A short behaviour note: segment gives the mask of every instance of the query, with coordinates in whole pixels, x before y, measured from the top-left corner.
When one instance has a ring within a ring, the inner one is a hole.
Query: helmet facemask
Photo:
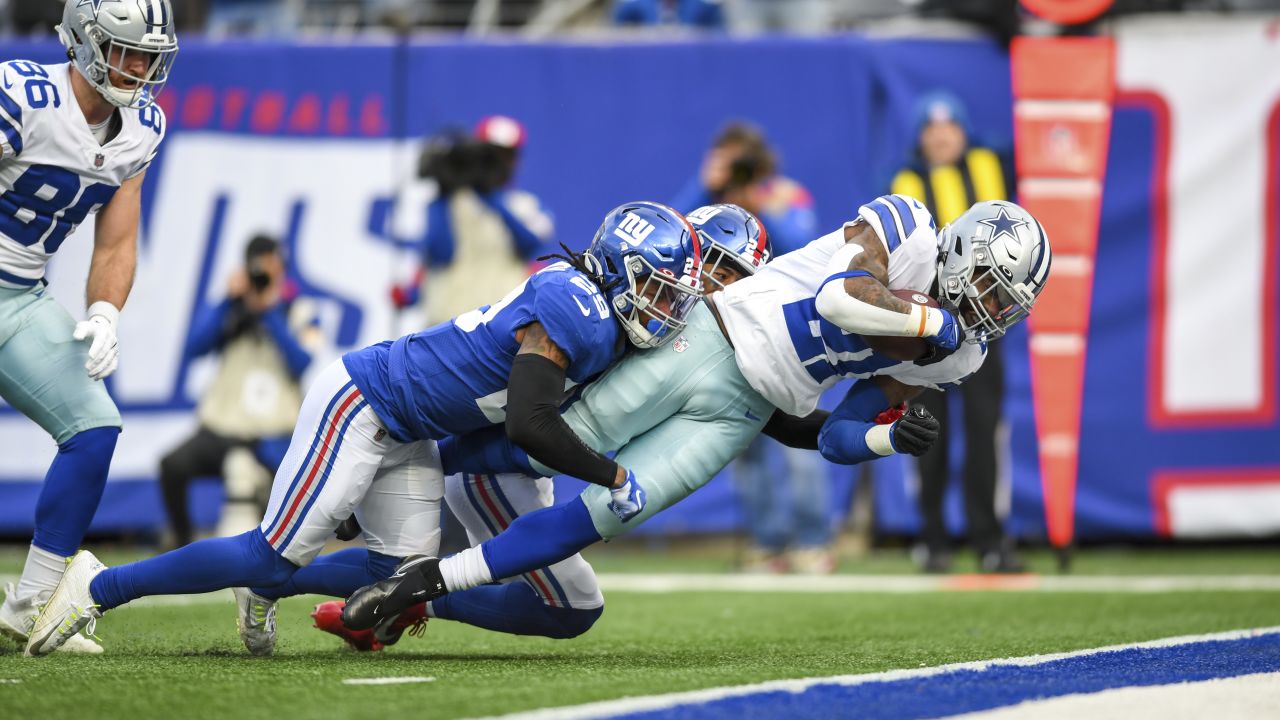
[[[686,327],[688,315],[701,297],[701,284],[696,276],[678,278],[654,267],[641,255],[630,255],[625,260],[626,289],[614,295],[613,302],[616,313],[632,344],[640,348],[657,348],[675,337]]]
[[[152,105],[166,83],[178,49],[177,42],[172,30],[172,10],[167,0],[160,0],[156,5],[149,4],[146,16],[139,7],[125,4],[119,9],[124,15],[115,14],[117,9],[97,8],[88,3],[76,4],[69,2],[57,31],[71,59],[87,82],[114,106],[125,108],[144,108]],[[145,53],[147,57],[143,71],[137,73],[128,70],[130,53]],[[133,87],[120,87],[112,82],[112,74],[130,83]]]
[[[754,274],[755,268],[730,250],[712,240],[700,230],[699,234],[703,244],[705,256],[702,280],[708,293],[724,289],[726,285],[715,277],[715,271],[722,268],[734,271],[740,278],[749,276]]]

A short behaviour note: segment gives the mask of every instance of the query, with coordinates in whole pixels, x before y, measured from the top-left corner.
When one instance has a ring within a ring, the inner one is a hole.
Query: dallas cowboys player
[[[34,537],[18,587],[8,586],[0,614],[0,633],[25,643],[40,605],[47,601],[80,543],[99,503],[122,421],[101,380],[117,367],[116,324],[134,280],[141,183],[166,131],[165,114],[153,103],[166,81],[177,50],[170,0],[67,0],[58,33],[71,61],[48,66],[17,59],[0,64],[0,396],[45,429],[59,446],[37,502]],[[91,213],[96,213],[93,254],[86,287],[87,312],[84,320],[76,323],[44,289],[45,263]],[[79,637],[67,650],[102,652],[96,643]]]
[[[201,592],[236,586],[241,627],[274,628],[275,602],[246,588],[283,588],[276,597],[295,591],[335,594],[387,576],[404,556],[434,551],[439,539],[439,504],[444,485],[435,440],[501,423],[512,440],[531,455],[564,467],[609,491],[614,514],[624,522],[643,509],[644,496],[634,474],[582,444],[558,414],[566,389],[602,373],[625,349],[623,334],[637,347],[658,347],[679,333],[700,294],[701,255],[696,234],[682,215],[661,204],[642,202],[620,206],[608,214],[588,251],[542,269],[498,302],[424,331],[350,353],[319,375],[308,392],[292,441],[277,476],[262,526],[237,537],[205,540],[141,563],[106,569],[88,552],[77,554],[32,631],[26,654],[45,655],[106,610],[145,595]],[[370,552],[355,567],[339,561],[306,570],[336,526],[356,512]],[[274,632],[260,636],[269,642],[249,648],[256,654],[271,653]]]
[[[759,431],[774,408],[807,418],[779,436],[791,445],[815,447],[833,462],[855,463],[898,452],[922,453],[937,435],[937,421],[915,412],[878,423],[883,412],[928,387],[945,387],[970,375],[983,360],[985,343],[1028,315],[1048,276],[1051,252],[1043,227],[1022,208],[1007,202],[979,203],[935,237],[931,216],[917,201],[888,195],[860,208],[860,218],[711,296],[716,316],[734,350],[738,374],[720,370],[700,376],[698,391],[718,400],[665,409],[670,417],[646,428],[670,393],[661,379],[681,375],[673,366],[675,346],[622,364],[588,390],[565,416],[592,446],[609,449],[621,447],[617,460],[642,469],[650,496],[640,522],[703,485]],[[362,630],[381,622],[385,643],[404,625],[388,620],[424,596],[432,599],[430,612],[494,629],[542,634],[548,625],[524,604],[522,613],[512,613],[511,594],[482,586],[498,578],[514,577],[559,562],[598,540],[615,537],[628,530],[600,512],[600,495],[590,487],[577,500],[522,515],[497,537],[445,560],[422,560],[394,577],[359,590],[347,603],[342,616],[347,629]],[[529,462],[500,443],[469,448],[462,466],[475,472],[514,469],[550,475],[552,468]],[[856,334],[923,336],[941,350],[922,360],[902,363],[876,353]],[[948,305],[935,316],[912,317],[913,310],[891,322],[887,288],[933,292]],[[822,391],[843,377],[875,379],[856,383],[830,418],[812,412]],[[662,373],[625,376],[651,357],[667,364]],[[825,293],[834,285],[849,301]],[[685,337],[696,330],[694,317]]]

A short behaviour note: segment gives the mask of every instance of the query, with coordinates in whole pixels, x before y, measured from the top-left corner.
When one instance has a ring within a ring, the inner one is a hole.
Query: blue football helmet
[[[735,271],[742,277],[751,276],[771,258],[772,252],[767,232],[756,216],[741,207],[731,204],[717,204],[700,207],[686,216],[697,232],[701,241],[704,260],[703,273],[703,282],[715,290],[724,289],[724,284],[714,276],[717,270],[724,266]]]
[[[617,207],[607,214],[584,257],[592,272],[600,277],[600,283],[616,316],[634,345],[641,348],[658,347],[676,336],[685,327],[688,314],[701,296],[702,257],[699,239],[694,229],[682,215],[669,207],[654,202],[634,202]]]
[[[1027,317],[1048,280],[1052,259],[1052,252],[1047,233],[1037,219],[1017,204],[1006,201],[984,201],[977,203],[938,233],[939,257],[937,269],[938,299],[941,305],[958,314],[968,342],[987,342],[1001,336],[1011,327]]]

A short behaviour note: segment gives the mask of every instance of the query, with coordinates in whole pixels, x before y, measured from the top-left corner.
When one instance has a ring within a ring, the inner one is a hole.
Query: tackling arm
[[[514,444],[544,464],[592,483],[611,488],[623,485],[627,482],[627,472],[616,463],[591,449],[573,432],[559,413],[569,358],[550,338],[541,324],[534,322],[517,331],[517,340],[521,345],[513,363],[508,385],[507,419],[505,425],[508,437]]]

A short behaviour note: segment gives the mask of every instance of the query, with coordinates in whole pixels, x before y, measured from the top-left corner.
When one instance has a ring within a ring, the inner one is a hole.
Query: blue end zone
[[[853,715],[865,719],[930,718],[991,709],[1039,699],[1125,687],[1161,685],[1280,671],[1280,633],[1253,638],[1203,642],[1162,648],[1135,648],[1075,657],[1030,666],[998,665],[979,670],[958,670],[931,676],[889,681],[874,681],[856,685],[817,685],[800,692],[772,691],[620,716],[628,718],[659,718],[709,720],[776,717],[821,719]]]

